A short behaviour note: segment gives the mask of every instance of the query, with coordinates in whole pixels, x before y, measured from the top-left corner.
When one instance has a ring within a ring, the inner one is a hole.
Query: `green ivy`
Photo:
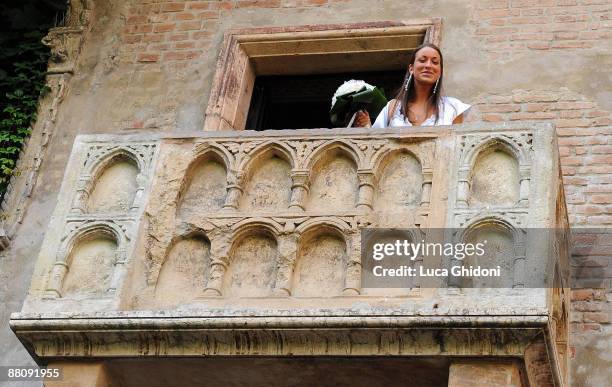
[[[40,42],[44,35],[44,31],[33,31],[23,35],[22,40],[12,47],[3,47],[0,51],[0,62],[13,64],[6,70],[0,70],[0,89],[4,90],[0,114],[0,197],[6,192],[8,181],[13,173],[18,173],[15,168],[16,162],[23,145],[31,133],[31,124],[36,120],[36,116],[39,97],[47,92],[48,88],[45,84],[45,74],[50,50]]]

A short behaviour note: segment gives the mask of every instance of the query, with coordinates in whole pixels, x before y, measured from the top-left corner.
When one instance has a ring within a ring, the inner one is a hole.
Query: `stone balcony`
[[[38,362],[128,357],[221,356],[424,356],[520,358],[529,381],[537,374],[558,385],[565,383],[567,342],[568,298],[561,274],[546,288],[526,288],[519,279],[524,272],[565,272],[568,262],[566,242],[522,241],[511,264],[518,276],[507,287],[478,289],[442,286],[433,289],[417,283],[406,289],[364,288],[361,279],[361,230],[365,228],[471,229],[494,224],[502,238],[521,238],[519,229],[568,229],[554,127],[538,123],[383,129],[342,129],[218,132],[175,134],[79,135],[74,144],[54,214],[48,227],[34,273],[30,293],[20,313],[12,314],[11,327]],[[547,268],[530,255],[553,256]],[[532,364],[546,364],[535,371]]]

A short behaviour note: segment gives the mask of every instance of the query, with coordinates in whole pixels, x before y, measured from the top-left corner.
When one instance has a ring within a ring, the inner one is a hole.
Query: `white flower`
[[[352,79],[343,83],[336,91],[333,97],[331,106],[333,107],[337,99],[337,97],[355,92],[362,90],[364,86],[369,90],[373,90],[375,87],[369,84],[362,80],[356,80]]]

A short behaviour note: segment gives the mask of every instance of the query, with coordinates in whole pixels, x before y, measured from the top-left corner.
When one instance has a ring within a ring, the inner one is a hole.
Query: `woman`
[[[463,122],[464,114],[471,106],[451,97],[442,96],[443,60],[440,49],[433,44],[423,44],[415,49],[410,61],[403,86],[394,99],[390,101],[377,117],[373,125],[367,112],[358,112],[354,126],[381,128],[391,126],[416,126],[449,125]]]

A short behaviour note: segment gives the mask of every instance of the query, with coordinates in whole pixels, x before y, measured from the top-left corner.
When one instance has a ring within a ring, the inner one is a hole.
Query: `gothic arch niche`
[[[500,222],[493,219],[488,220],[483,220],[468,228],[462,239],[464,243],[470,243],[475,245],[479,243],[484,243],[484,253],[480,256],[474,254],[465,258],[458,263],[466,267],[476,267],[480,266],[483,269],[494,269],[499,267],[501,271],[501,276],[497,277],[460,277],[459,282],[459,287],[466,288],[501,288],[512,289],[514,286],[514,266],[516,254],[516,240],[514,230],[504,222]]]
[[[284,210],[288,208],[291,197],[291,189],[292,185],[291,172],[292,168],[290,155],[284,150],[277,147],[271,147],[254,156],[250,161],[246,169],[245,187],[240,206],[240,210],[251,211],[265,211]]]
[[[117,238],[112,231],[102,228],[95,228],[78,237],[68,255],[66,262],[68,269],[63,282],[61,293],[63,297],[102,295],[106,293],[111,286],[113,271],[114,266],[117,260],[117,255],[118,245]]]
[[[470,206],[486,206],[490,205],[499,206],[513,206],[518,203],[520,194],[520,184],[519,163],[517,158],[509,145],[501,142],[496,142],[485,147],[478,153],[473,164],[471,172],[470,197]]]
[[[117,213],[128,212],[134,201],[138,188],[137,177],[139,173],[139,168],[136,160],[130,155],[123,153],[119,153],[106,162],[97,174],[94,175],[94,182],[92,191],[87,204],[87,213]]]
[[[214,212],[222,208],[226,197],[227,175],[227,169],[225,160],[215,152],[211,151],[197,158],[188,169],[186,173],[179,206],[179,215],[183,216],[197,211]]]
[[[174,242],[161,268],[157,283],[155,290],[155,296],[156,304],[160,306],[168,306],[177,305],[192,299],[204,289],[206,280],[210,266],[210,241],[202,234],[192,234],[180,238]]]
[[[331,211],[335,212],[345,210],[351,210],[355,208],[359,187],[357,172],[358,158],[343,146],[336,145],[320,153],[310,171],[311,180],[309,200],[306,208],[310,211]]]
[[[378,182],[376,194],[375,209],[386,211],[401,210],[418,207],[421,202],[423,180],[422,167],[418,159],[410,152],[406,150],[397,150],[386,155],[380,164],[377,169]]]
[[[423,257],[417,257],[413,260],[405,256],[394,255],[392,256],[385,256],[382,260],[368,265],[365,261],[363,263],[369,273],[365,274],[369,277],[364,280],[376,284],[376,287],[364,287],[361,294],[372,296],[405,296],[410,294],[414,289],[422,286],[415,277],[393,277],[389,276],[383,277],[373,277],[372,273],[373,267],[368,266],[382,265],[382,267],[395,268],[404,266],[412,268],[417,268],[423,264]],[[374,243],[384,245],[389,244],[396,245],[397,240],[403,245],[404,239],[409,243],[419,243],[425,238],[419,229],[388,229],[375,238],[363,240],[364,248],[368,251],[374,251]]]
[[[276,275],[276,268],[278,251],[276,238],[272,231],[263,226],[258,225],[244,228],[236,233],[229,255],[229,263],[224,278],[222,295],[229,297],[264,297],[269,295],[272,289]]]
[[[312,227],[301,235],[298,245],[298,253],[294,273],[292,290],[291,294],[298,297],[327,297],[340,295],[344,287],[347,255],[347,244],[341,232],[332,226],[320,225]]]

